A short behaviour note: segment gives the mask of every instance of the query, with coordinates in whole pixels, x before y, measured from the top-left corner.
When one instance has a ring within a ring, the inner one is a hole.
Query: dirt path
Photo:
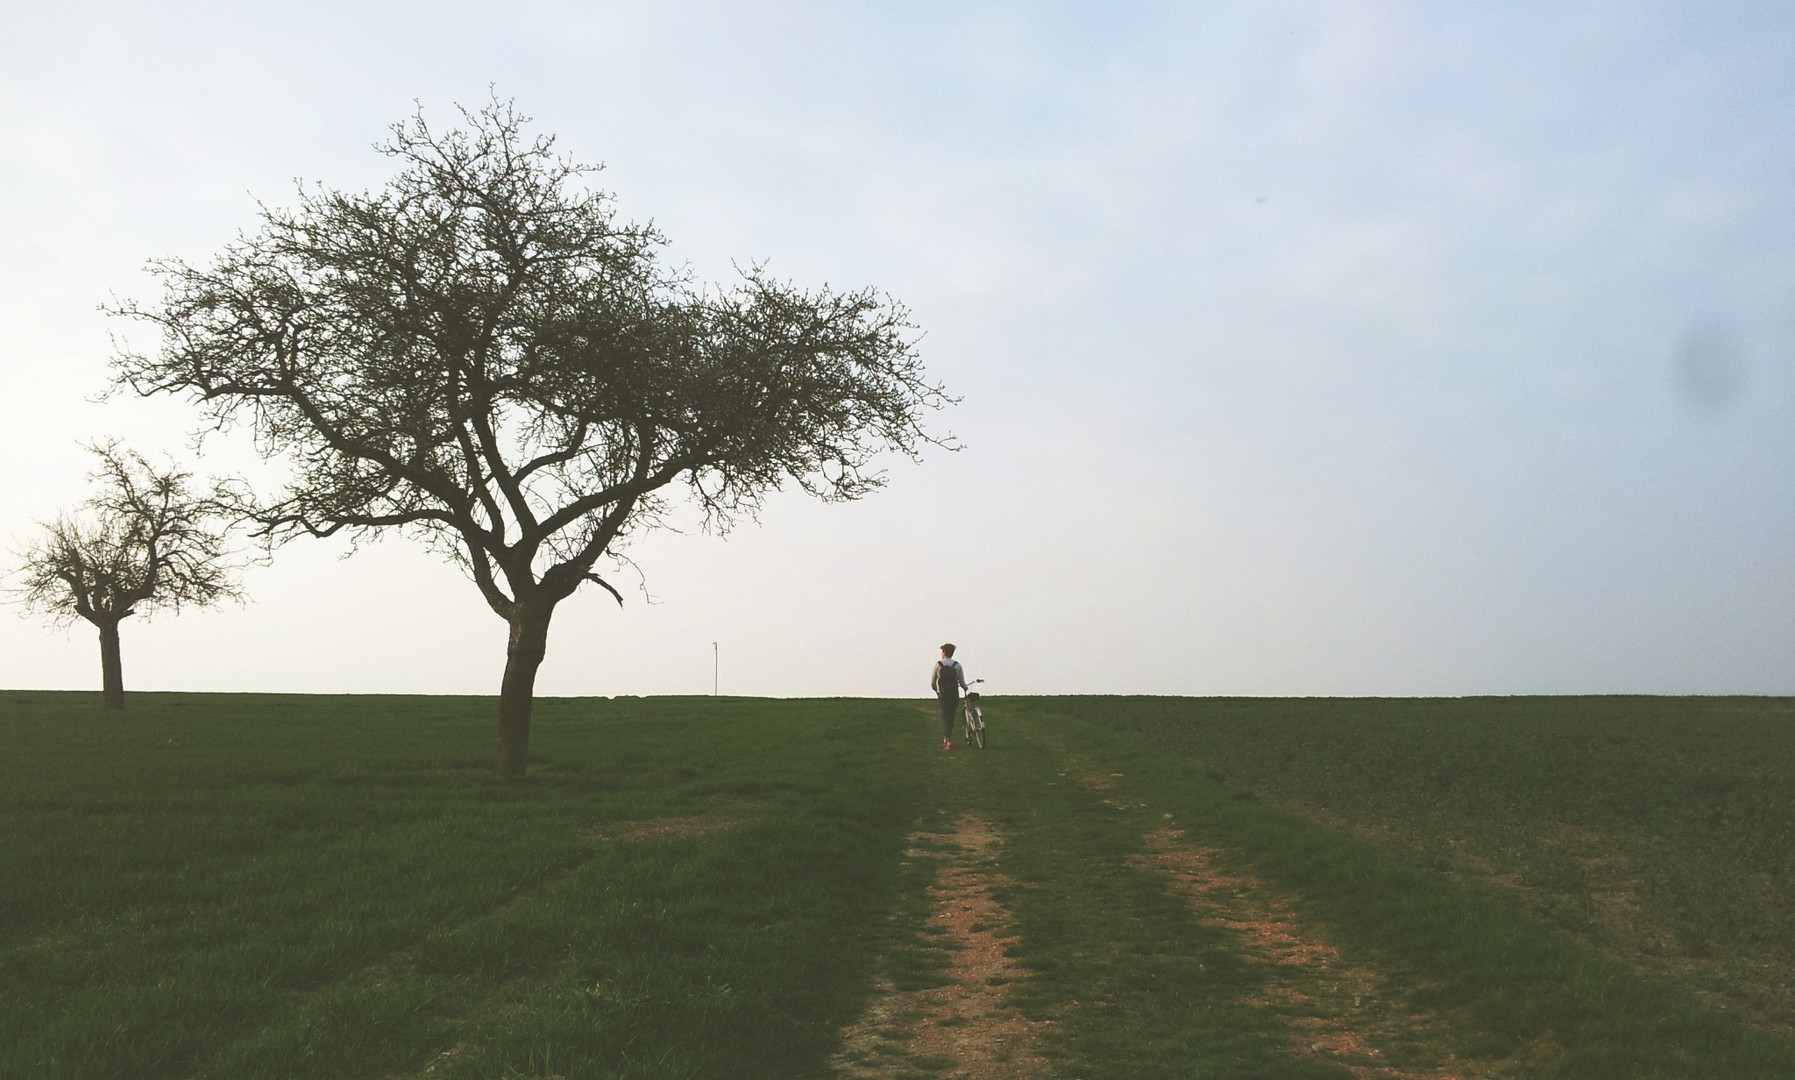
[[[936,860],[936,877],[929,889],[929,926],[943,930],[952,954],[944,986],[902,992],[883,978],[866,1012],[844,1032],[844,1046],[831,1063],[839,1076],[867,1080],[928,1075],[983,1080],[1021,1080],[1048,1075],[1049,1069],[1037,1046],[1041,1030],[1053,1022],[1029,1020],[1008,1003],[1008,986],[1028,975],[1005,954],[1009,916],[991,890],[1000,880],[994,862],[1002,839],[987,821],[969,815],[958,819],[947,833],[915,833],[908,857]]]
[[[1618,835],[1594,827],[1560,822],[1541,831],[1534,840],[1569,859],[1582,875],[1582,887],[1547,887],[1530,880],[1524,862],[1472,850],[1464,839],[1449,839],[1442,855],[1430,829],[1405,822],[1358,818],[1293,795],[1255,786],[1252,792],[1264,802],[1332,830],[1352,834],[1383,850],[1443,858],[1442,868],[1457,880],[1501,891],[1538,918],[1571,934],[1580,944],[1642,974],[1668,980],[1715,1009],[1734,1013],[1750,1025],[1782,1037],[1795,1037],[1795,988],[1774,963],[1691,955],[1667,923],[1648,914],[1639,898],[1640,871],[1625,851],[1645,846],[1637,836]],[[1565,924],[1547,914],[1564,905],[1588,904],[1590,922],[1583,926]],[[1779,897],[1768,874],[1757,882],[1770,910],[1788,910],[1795,897]]]
[[[1514,1058],[1469,1058],[1458,1056],[1457,1018],[1417,1006],[1410,988],[1365,960],[1349,959],[1321,928],[1299,917],[1296,902],[1168,822],[1145,830],[1129,865],[1161,876],[1201,925],[1226,931],[1235,953],[1265,972],[1263,986],[1236,1003],[1274,1018],[1290,1055],[1339,1065],[1363,1080],[1499,1080],[1538,1065],[1555,1053],[1551,1046],[1533,1046]],[[1003,881],[995,866],[1002,838],[988,821],[968,814],[943,831],[913,833],[908,858],[935,862],[928,923],[951,952],[944,986],[904,991],[882,978],[864,1014],[843,1032],[843,1048],[831,1062],[836,1075],[857,1080],[911,1080],[922,1077],[1032,1080],[1054,1074],[1040,1043],[1052,1021],[1030,1021],[1010,1003],[1009,987],[1030,975],[1006,955],[1011,917],[993,893]],[[1139,820],[1161,817],[1129,792],[1124,776],[1072,759],[1058,775],[1097,794],[1099,804]]]
[[[1195,844],[1181,830],[1166,827],[1145,834],[1144,851],[1130,858],[1132,863],[1164,874],[1205,925],[1227,929],[1245,957],[1270,969],[1265,993],[1241,1002],[1276,1014],[1289,1030],[1291,1050],[1300,1055],[1333,1061],[1366,1080],[1464,1080],[1511,1075],[1523,1064],[1517,1060],[1461,1060],[1443,1046],[1452,1027],[1445,1017],[1414,1007],[1401,993],[1392,993],[1389,977],[1369,966],[1349,962],[1318,928],[1301,922],[1290,903],[1254,877],[1218,870],[1215,851]]]

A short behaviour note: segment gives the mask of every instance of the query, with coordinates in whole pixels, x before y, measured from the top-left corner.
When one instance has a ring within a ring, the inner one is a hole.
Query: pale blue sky
[[[190,415],[177,404],[87,400],[106,385],[108,295],[154,298],[140,265],[154,255],[203,260],[302,177],[346,188],[380,184],[388,164],[367,148],[418,99],[438,122],[496,86],[580,159],[603,161],[624,215],[655,220],[701,277],[759,260],[799,282],[882,286],[914,309],[928,366],[966,401],[941,419],[967,449],[893,469],[890,489],[854,507],[775,500],[758,529],[647,540],[632,551],[656,603],[582,595],[559,612],[538,690],[574,694],[708,692],[717,640],[726,692],[920,694],[935,643],[950,637],[994,691],[1309,694],[1795,691],[1795,10],[1784,4],[1338,4],[59,4],[0,9],[0,541],[80,497],[81,439],[117,433],[143,449],[180,449]],[[295,545],[249,577],[250,606],[125,626],[126,685],[141,688],[492,692],[502,663],[503,627],[456,572],[398,539],[342,560],[331,544]],[[67,634],[0,614],[0,686],[79,688],[97,684],[97,651],[85,626]],[[206,466],[231,469],[240,450],[213,443]]]

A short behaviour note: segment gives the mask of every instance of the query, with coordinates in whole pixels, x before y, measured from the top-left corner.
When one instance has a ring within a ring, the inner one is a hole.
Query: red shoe
[[[950,740],[944,740],[942,746],[942,750],[951,750],[952,744]]]

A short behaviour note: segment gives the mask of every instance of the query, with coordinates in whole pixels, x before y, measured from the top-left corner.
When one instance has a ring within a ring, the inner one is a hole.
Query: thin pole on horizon
[[[713,696],[719,696],[720,674],[720,655],[717,642],[713,640]]]

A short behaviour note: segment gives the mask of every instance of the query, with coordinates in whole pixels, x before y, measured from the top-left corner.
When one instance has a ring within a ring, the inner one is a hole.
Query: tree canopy
[[[914,457],[931,441],[922,419],[950,399],[925,377],[903,308],[876,291],[803,290],[750,268],[730,287],[700,287],[658,258],[664,239],[651,227],[618,221],[611,196],[589,183],[597,168],[565,159],[508,104],[493,102],[439,133],[418,112],[378,148],[399,166],[383,190],[356,194],[303,185],[293,209],[263,207],[261,229],[230,244],[206,267],[171,259],[151,264],[165,288],[161,303],[116,309],[161,328],[158,351],[120,350],[116,377],[138,393],[191,395],[212,427],[248,426],[263,454],[285,460],[290,476],[278,492],[236,487],[236,506],[269,540],[398,529],[418,534],[463,566],[512,634],[500,710],[499,773],[521,774],[526,758],[530,693],[554,606],[585,582],[604,583],[597,566],[636,530],[655,525],[682,496],[723,526],[790,481],[825,499],[857,499],[883,483],[876,459],[889,451]]]
[[[101,463],[91,478],[98,488],[80,509],[57,516],[22,553],[15,595],[25,606],[63,624],[81,618],[98,627],[101,636],[103,701],[108,708],[123,708],[123,687],[118,625],[126,617],[190,605],[203,606],[240,595],[226,551],[227,527],[218,517],[216,504],[192,491],[192,475],[171,462],[160,467],[113,441],[89,447]]]

